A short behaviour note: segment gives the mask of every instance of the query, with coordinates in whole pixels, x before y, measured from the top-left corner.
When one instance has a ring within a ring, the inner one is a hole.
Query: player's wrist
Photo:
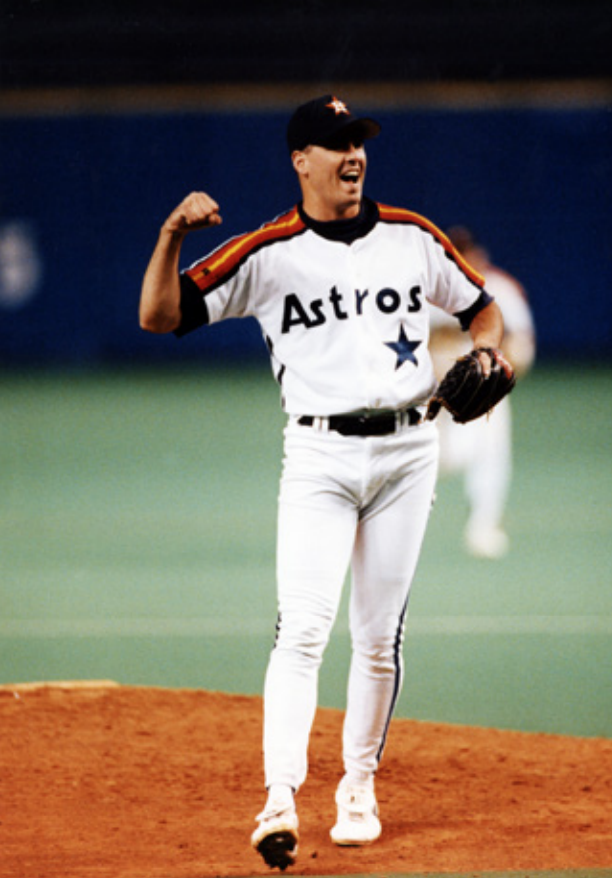
[[[181,245],[188,232],[187,228],[179,228],[174,224],[168,221],[161,226],[160,233],[160,237],[168,243]]]

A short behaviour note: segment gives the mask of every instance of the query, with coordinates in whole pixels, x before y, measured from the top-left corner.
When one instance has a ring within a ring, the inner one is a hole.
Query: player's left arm
[[[504,333],[503,317],[498,305],[492,300],[482,308],[478,310],[469,323],[465,319],[472,341],[473,351],[459,358],[442,379],[435,392],[429,401],[426,416],[427,420],[433,420],[443,406],[447,409],[457,423],[467,423],[488,413],[513,389],[516,379],[512,368],[499,349]]]
[[[469,326],[469,331],[474,349],[490,349],[498,351],[501,345],[504,333],[504,325],[501,310],[495,301],[491,301],[481,310],[476,313]],[[483,350],[479,354],[485,376],[489,376],[492,363],[489,355]]]

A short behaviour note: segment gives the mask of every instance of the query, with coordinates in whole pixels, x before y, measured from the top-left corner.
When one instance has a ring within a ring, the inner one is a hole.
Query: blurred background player
[[[440,436],[440,475],[462,472],[464,476],[464,486],[469,512],[464,534],[466,548],[474,556],[493,559],[501,558],[509,550],[509,539],[504,527],[504,515],[508,497],[512,470],[512,423],[510,398],[506,397],[489,416],[466,424],[456,424],[445,410],[441,412],[438,421]],[[536,349],[534,324],[526,293],[521,284],[507,272],[492,264],[488,252],[466,226],[454,226],[446,232],[451,241],[473,268],[485,277],[487,290],[499,304],[505,323],[504,352],[519,379],[527,374],[534,362]],[[430,306],[431,335],[430,346],[436,376],[439,381],[458,357],[470,350],[470,338],[461,330],[457,320],[435,306]]]

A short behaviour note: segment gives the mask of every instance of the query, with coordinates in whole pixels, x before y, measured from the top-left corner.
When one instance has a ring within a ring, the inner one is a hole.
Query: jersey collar
[[[359,214],[354,218],[322,222],[313,219],[306,214],[301,202],[297,205],[300,216],[305,225],[317,234],[329,240],[340,242],[350,245],[356,240],[365,236],[374,228],[380,217],[376,203],[364,197]]]

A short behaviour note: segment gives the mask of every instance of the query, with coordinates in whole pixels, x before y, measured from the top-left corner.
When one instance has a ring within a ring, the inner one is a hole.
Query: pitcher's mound
[[[198,691],[116,686],[110,681],[0,687],[0,842],[2,878],[205,878],[272,874],[249,845],[255,817],[264,804],[261,746],[262,701],[258,698]],[[376,784],[384,833],[378,842],[367,848],[336,848],[328,836],[335,817],[334,791],[341,774],[341,712],[320,709],[312,734],[309,778],[299,794],[300,840],[298,862],[284,874],[326,875],[612,868],[612,741],[480,729],[395,719]]]

